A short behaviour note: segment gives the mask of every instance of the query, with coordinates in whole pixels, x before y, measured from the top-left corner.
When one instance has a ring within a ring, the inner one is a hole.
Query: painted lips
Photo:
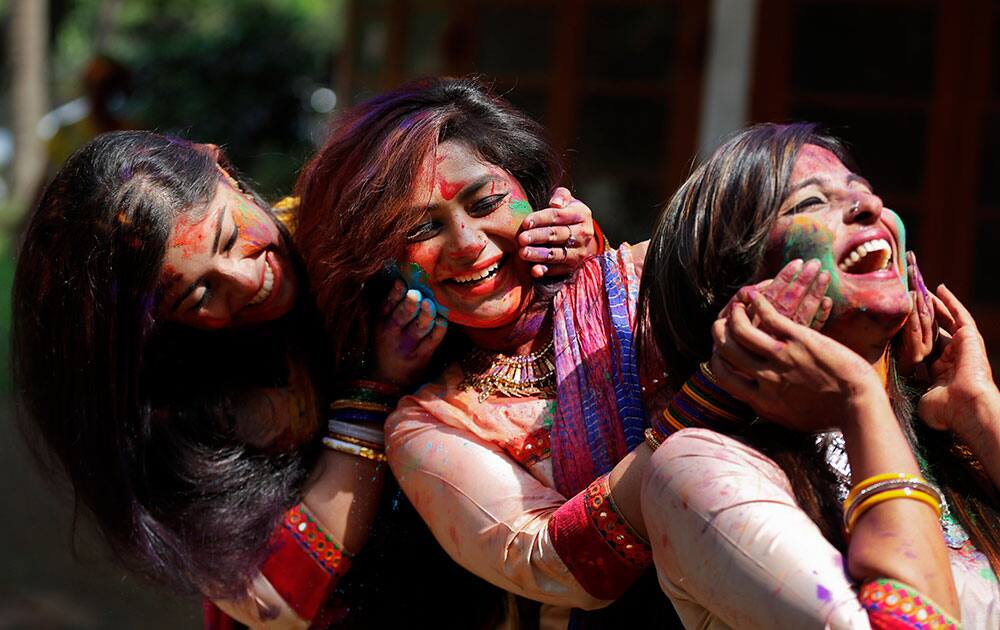
[[[478,297],[490,294],[495,291],[500,284],[501,280],[500,276],[502,271],[506,268],[506,255],[481,270],[468,274],[455,276],[447,281],[448,285],[458,294],[470,297]]]

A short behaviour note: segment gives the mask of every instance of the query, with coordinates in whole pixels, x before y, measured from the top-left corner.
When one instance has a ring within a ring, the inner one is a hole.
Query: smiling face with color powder
[[[195,212],[180,215],[172,229],[160,277],[163,294],[158,314],[163,319],[205,329],[214,329],[237,325],[260,323],[280,318],[293,307],[296,290],[294,272],[286,255],[282,237],[274,219],[251,198],[236,187],[233,179],[221,175],[214,197],[204,214]]]
[[[885,342],[904,322],[911,306],[906,284],[904,231],[901,220],[894,212],[885,208],[865,179],[853,173],[829,149],[806,143],[798,153],[789,183],[789,192],[780,207],[779,216],[771,230],[768,243],[768,273],[774,273],[782,265],[796,258],[820,260],[823,268],[832,275],[827,293],[834,301],[833,311],[824,332],[863,354]]]
[[[523,189],[513,176],[501,168],[484,162],[464,143],[448,141],[438,145],[437,151],[424,159],[409,204],[425,209],[423,221],[411,231],[403,273],[411,287],[422,285],[447,312],[449,321],[472,328],[493,328],[512,323],[531,299],[533,285],[529,265],[518,258],[516,237],[522,221],[532,211]]]

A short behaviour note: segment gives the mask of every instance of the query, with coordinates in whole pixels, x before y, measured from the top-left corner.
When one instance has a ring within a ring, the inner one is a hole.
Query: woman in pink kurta
[[[405,400],[387,427],[387,454],[403,489],[444,546],[461,565],[500,586],[545,603],[584,608],[600,608],[624,593],[648,564],[648,546],[625,523],[638,521],[638,475],[629,469],[649,453],[640,449],[645,424],[631,341],[638,274],[644,247],[627,248],[592,259],[570,282],[541,279],[531,255],[542,249],[544,268],[564,267],[596,240],[582,220],[573,220],[580,208],[571,203],[532,213],[550,197],[561,170],[538,125],[472,81],[431,79],[390,92],[344,115],[327,145],[307,167],[300,182],[302,201],[298,241],[318,305],[325,317],[335,362],[364,362],[364,346],[374,332],[369,325],[395,275],[420,294],[436,326],[449,327],[436,368],[443,376]],[[652,601],[665,619],[673,614],[652,580]],[[484,529],[459,519],[459,510],[473,519],[489,513],[496,518]],[[454,397],[466,377],[481,379],[468,393]],[[501,382],[488,375],[503,365]]]
[[[493,395],[484,399],[480,392],[467,386],[461,364],[453,364],[436,380],[403,400],[387,422],[387,453],[399,483],[448,553],[471,571],[508,590],[549,605],[543,609],[543,620],[565,616],[567,607],[590,609],[605,606],[627,589],[650,560],[646,541],[633,529],[611,501],[607,478],[591,471],[593,482],[571,494],[559,488],[556,477],[572,478],[577,472],[566,463],[554,469],[552,435],[564,397],[583,399],[573,381],[579,378],[580,353],[590,369],[607,375],[608,387],[589,390],[596,404],[615,417],[619,412],[612,383],[617,368],[610,359],[614,328],[610,321],[604,274],[611,267],[621,274],[628,324],[634,323],[634,306],[644,244],[634,247],[627,245],[589,261],[554,298],[558,398],[516,398]],[[578,467],[586,470],[589,457],[581,454]],[[609,447],[606,457],[622,457]]]

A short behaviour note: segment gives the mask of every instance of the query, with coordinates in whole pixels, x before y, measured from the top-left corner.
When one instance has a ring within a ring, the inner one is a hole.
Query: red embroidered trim
[[[556,552],[585,590],[596,598],[610,600],[619,598],[635,581],[651,561],[641,561],[642,554],[649,558],[649,549],[640,540],[638,545],[631,540],[638,540],[614,509],[612,502],[603,497],[599,501],[592,497],[588,488],[574,496],[553,513],[548,524],[549,535]],[[607,487],[603,477],[590,486]],[[624,540],[616,540],[619,534],[623,536]],[[626,555],[619,552],[619,544],[624,551]],[[598,526],[599,521],[605,525]]]
[[[511,439],[503,445],[505,449],[513,458],[523,466],[528,467],[551,457],[550,427],[542,427],[523,437]]]
[[[863,583],[859,596],[862,605],[868,613],[872,626],[875,630],[919,629],[924,630],[956,630],[960,626],[933,603],[914,589],[902,583],[883,578]]]
[[[611,498],[608,474],[596,479],[586,490],[585,510],[592,523],[607,543],[618,555],[631,564],[639,568],[644,568],[652,562],[650,546],[626,521]]]
[[[351,557],[345,552],[324,532],[310,515],[299,505],[286,512],[285,518],[272,537],[270,550],[261,567],[261,572],[285,601],[302,619],[311,620],[316,618],[338,581],[348,570]]]
[[[288,529],[303,548],[308,553],[321,565],[335,581],[346,573],[350,565],[351,557],[328,535],[323,531],[312,517],[301,509],[301,505],[297,505],[287,512],[284,526]]]

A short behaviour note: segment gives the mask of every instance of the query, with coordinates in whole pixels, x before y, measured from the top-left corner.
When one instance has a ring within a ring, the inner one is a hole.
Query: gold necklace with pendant
[[[546,346],[535,352],[525,355],[505,355],[501,353],[491,353],[478,348],[469,353],[461,362],[465,377],[461,385],[463,389],[472,389],[479,392],[478,401],[483,402],[494,393],[509,397],[529,397],[550,398],[556,395],[555,368],[553,346],[552,340]]]

